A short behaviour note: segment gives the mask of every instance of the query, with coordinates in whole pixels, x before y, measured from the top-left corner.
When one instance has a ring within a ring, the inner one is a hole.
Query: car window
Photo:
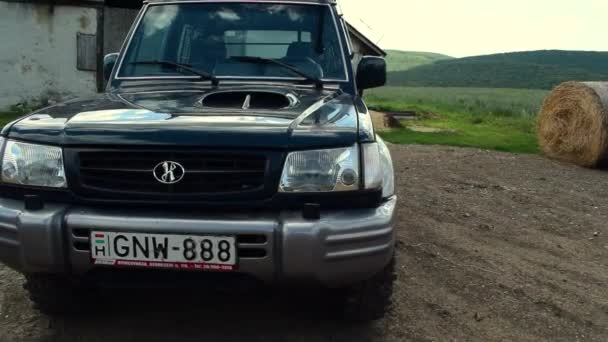
[[[164,60],[185,64],[221,77],[269,77],[300,78],[296,74],[277,65],[248,63],[233,58],[239,56],[246,56],[278,59],[318,78],[337,80],[346,80],[346,74],[343,53],[332,12],[328,6],[291,4],[255,3],[217,3],[199,4],[154,5],[149,7],[134,34],[119,73],[119,77],[186,76],[174,68],[166,65],[135,64],[139,61]]]

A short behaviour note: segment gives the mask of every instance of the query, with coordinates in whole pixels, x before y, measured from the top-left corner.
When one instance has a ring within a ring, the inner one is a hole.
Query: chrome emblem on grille
[[[176,162],[170,161],[165,161],[158,164],[153,170],[154,177],[161,183],[166,184],[175,184],[181,181],[185,175],[185,171],[184,167],[180,164]]]

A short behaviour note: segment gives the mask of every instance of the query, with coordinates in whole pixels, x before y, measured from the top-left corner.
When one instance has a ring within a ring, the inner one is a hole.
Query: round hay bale
[[[586,167],[596,167],[608,161],[608,82],[566,82],[555,88],[546,98],[538,118],[538,129],[539,143],[542,151],[548,157],[577,164]]]

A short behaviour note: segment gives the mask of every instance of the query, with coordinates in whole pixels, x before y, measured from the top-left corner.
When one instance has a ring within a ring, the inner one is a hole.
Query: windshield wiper
[[[323,89],[323,81],[316,77],[289,64],[280,61],[275,59],[259,57],[251,56],[234,56],[230,58],[238,61],[247,63],[266,64],[272,64],[280,66],[304,78],[309,81],[313,82],[318,89]]]
[[[160,65],[173,67],[177,70],[183,70],[195,75],[199,76],[203,79],[210,80],[214,86],[219,85],[219,81],[217,77],[205,71],[199,70],[193,68],[189,65],[170,61],[166,60],[147,60],[143,61],[135,61],[128,64],[141,65]]]

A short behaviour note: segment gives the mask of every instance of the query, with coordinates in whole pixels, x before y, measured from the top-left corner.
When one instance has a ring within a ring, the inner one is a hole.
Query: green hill
[[[393,50],[387,50],[388,56],[387,55],[388,72],[407,70],[419,66],[432,63],[438,61],[454,58],[449,56],[435,53]]]
[[[589,81],[608,80],[608,52],[566,51],[550,50],[508,53],[436,61],[429,64],[417,66],[407,70],[389,72],[389,84],[403,86],[467,87],[514,88],[541,89],[549,89],[564,81],[574,80]]]

